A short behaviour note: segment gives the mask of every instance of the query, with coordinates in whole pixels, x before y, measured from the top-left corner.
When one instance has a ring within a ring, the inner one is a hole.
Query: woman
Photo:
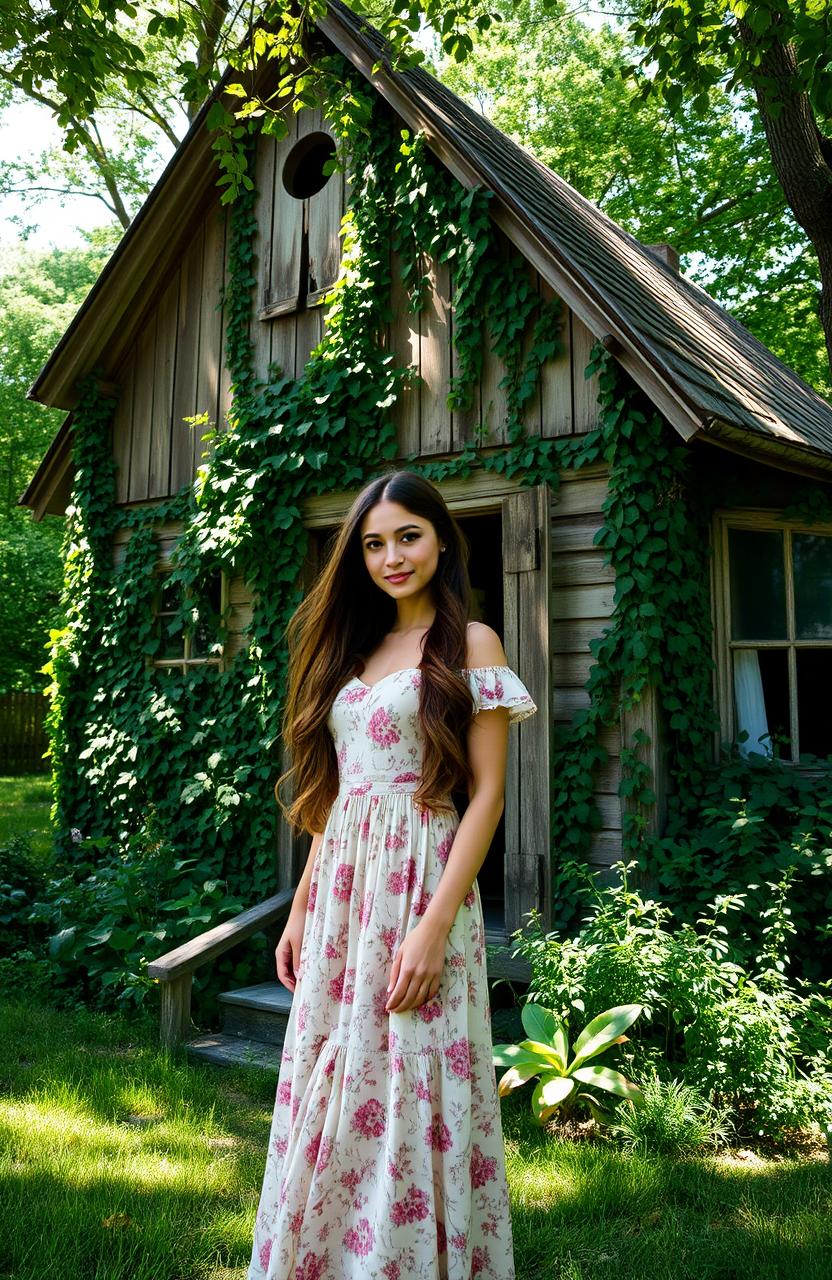
[[[295,799],[288,808],[277,798],[288,821],[313,833],[311,848],[276,955],[278,979],[294,993],[282,1061],[248,1280],[454,1280],[513,1280],[514,1265],[500,1113],[493,1066],[481,901],[476,879],[503,811],[508,725],[537,711],[490,626],[468,620],[470,592],[464,537],[435,487],[417,473],[393,470],[359,492],[336,538],[325,567],[288,625],[289,677],[283,731],[292,759],[291,776]],[[450,793],[467,786],[469,802],[461,821]]]

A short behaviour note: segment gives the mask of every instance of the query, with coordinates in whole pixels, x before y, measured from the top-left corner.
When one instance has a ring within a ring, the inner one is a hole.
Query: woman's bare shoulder
[[[467,646],[466,667],[499,666],[507,665],[507,659],[501,639],[495,630],[483,622],[473,621],[468,624],[467,635]]]

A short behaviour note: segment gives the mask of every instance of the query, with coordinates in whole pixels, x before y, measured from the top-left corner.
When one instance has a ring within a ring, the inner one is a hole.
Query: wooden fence
[[[44,720],[48,707],[48,699],[40,692],[14,691],[0,695],[0,775],[16,775],[34,772],[46,772],[50,765],[43,757],[48,745],[48,740],[44,726]]]

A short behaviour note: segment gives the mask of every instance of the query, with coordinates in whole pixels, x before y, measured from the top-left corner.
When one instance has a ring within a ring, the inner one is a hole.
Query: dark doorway
[[[503,638],[503,622],[502,527],[500,513],[456,517],[469,544],[469,571],[472,588],[472,617],[489,625]],[[505,923],[504,885],[505,830],[502,816],[488,853],[477,877],[482,903],[486,932],[503,932]],[[461,818],[467,806],[467,793],[454,793],[454,801]]]
[[[504,605],[502,563],[502,524],[500,512],[456,517],[469,546],[469,572],[472,588],[472,618],[487,623],[503,638]],[[498,826],[488,853],[477,877],[482,902],[485,931],[503,933],[505,925],[504,888],[505,833],[503,816]],[[335,532],[332,528],[311,531],[307,568],[310,580],[322,567]],[[454,792],[452,797],[461,818],[468,804],[467,792]]]

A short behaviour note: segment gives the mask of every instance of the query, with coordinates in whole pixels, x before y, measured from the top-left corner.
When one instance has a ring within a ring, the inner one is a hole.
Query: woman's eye
[[[371,551],[378,549],[382,544],[377,540],[372,540],[365,543],[365,549]],[[417,531],[411,531],[402,535],[402,541],[413,539],[417,539],[420,535]]]

